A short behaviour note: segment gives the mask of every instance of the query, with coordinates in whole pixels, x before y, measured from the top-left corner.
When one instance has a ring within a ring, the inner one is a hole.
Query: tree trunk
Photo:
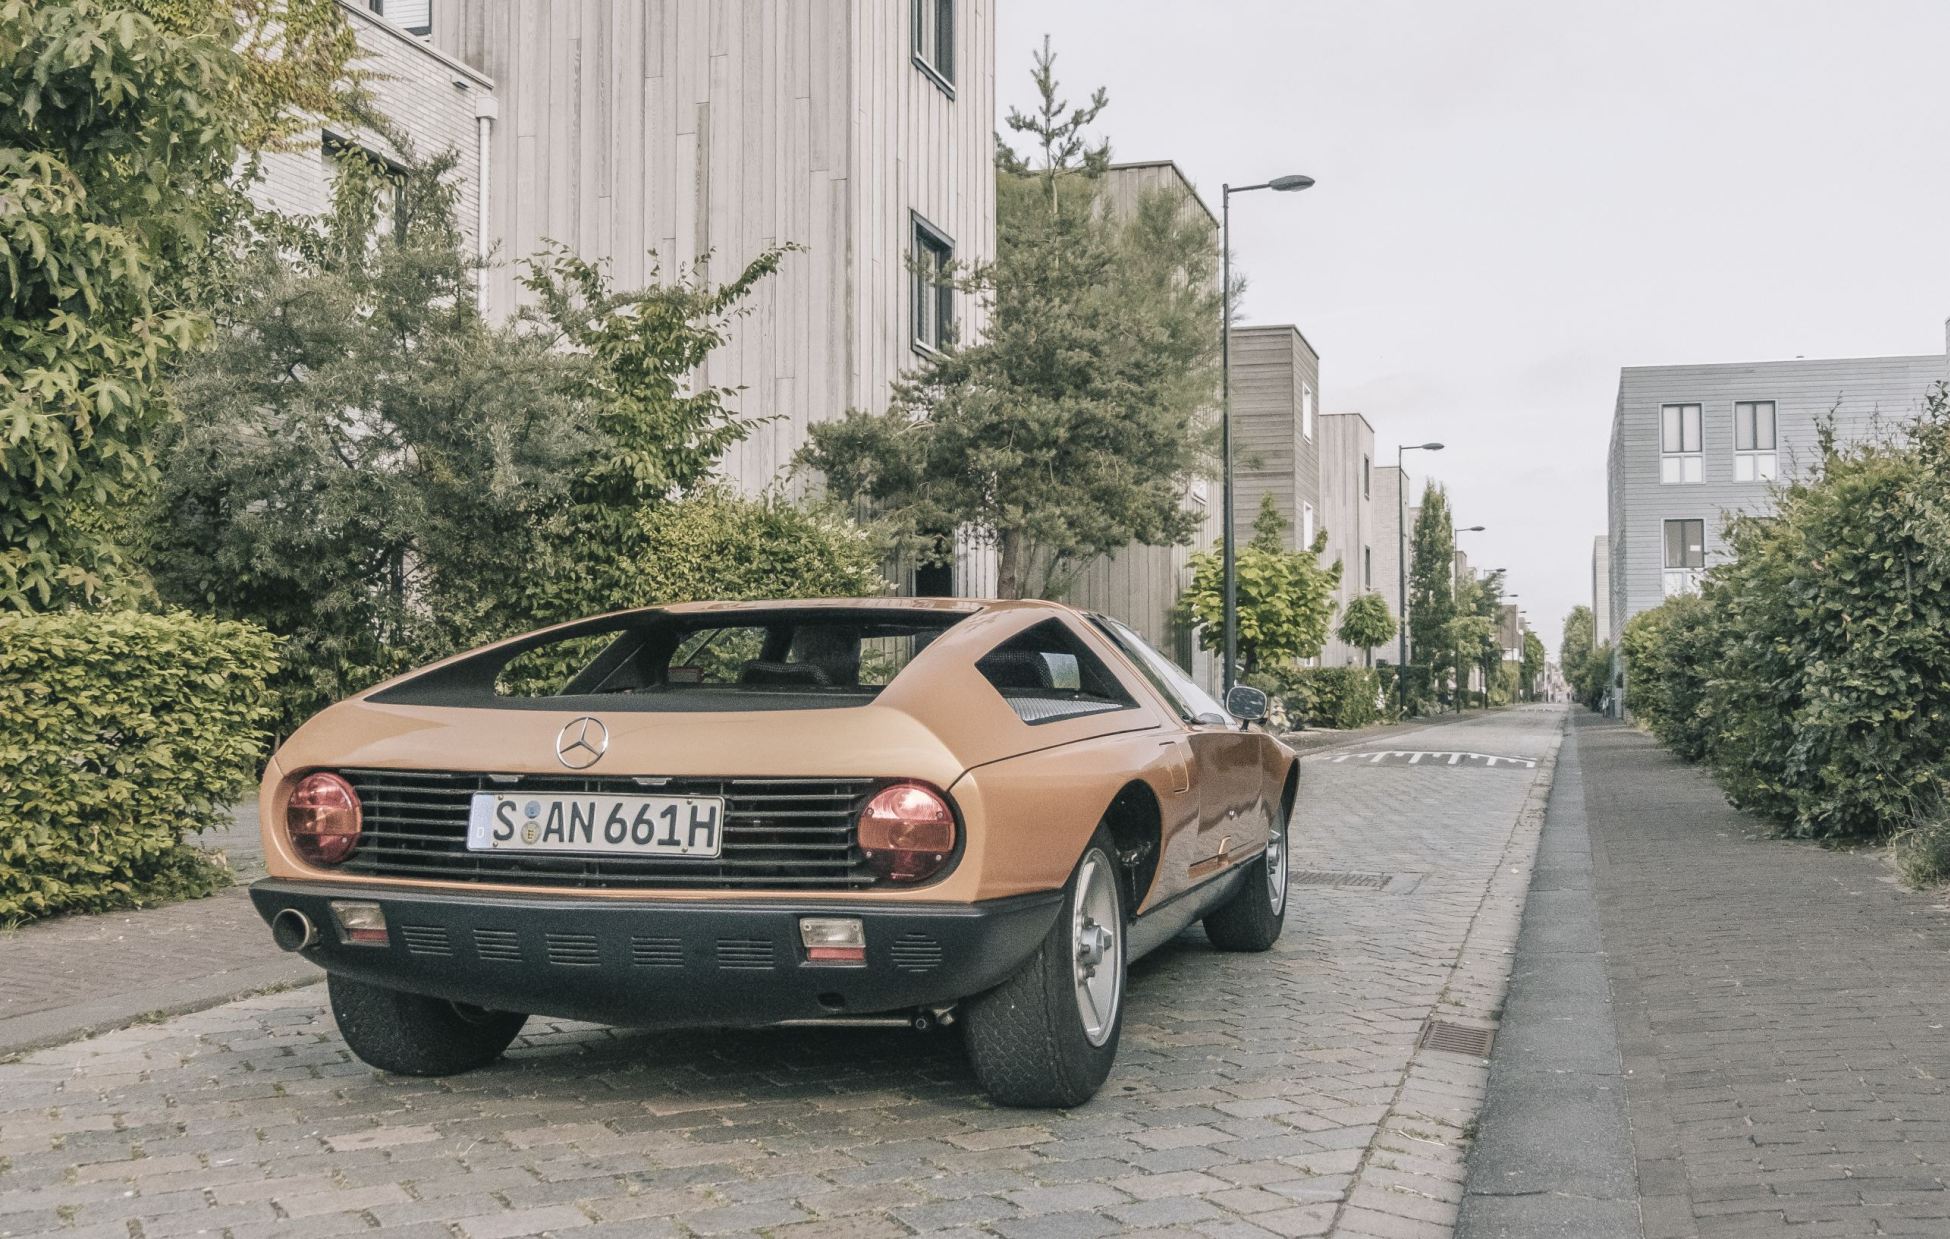
[[[1001,530],[997,542],[998,565],[997,596],[1004,599],[1021,599],[1027,567],[1027,550],[1021,532],[1016,530]]]

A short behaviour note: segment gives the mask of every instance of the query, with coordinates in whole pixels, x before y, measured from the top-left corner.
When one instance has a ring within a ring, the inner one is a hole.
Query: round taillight
[[[909,883],[922,881],[939,872],[952,855],[957,840],[954,814],[941,794],[923,785],[907,783],[887,787],[872,797],[859,818],[858,838],[866,863],[874,872],[891,881]]]
[[[362,827],[362,813],[359,798],[350,784],[335,774],[319,772],[307,776],[294,788],[287,802],[286,821],[288,835],[298,855],[308,863],[325,866],[337,865],[349,857],[358,844]]]

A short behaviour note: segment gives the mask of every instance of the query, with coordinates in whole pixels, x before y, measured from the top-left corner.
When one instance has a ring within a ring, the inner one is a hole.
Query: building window
[[[952,97],[955,71],[955,0],[912,0],[913,63]]]
[[[1305,439],[1310,440],[1314,439],[1314,393],[1312,387],[1303,383],[1301,397],[1302,432]]]
[[[367,7],[374,13],[415,35],[424,36],[431,34],[431,0],[367,0]]]
[[[1302,503],[1301,550],[1310,549],[1315,539],[1315,511],[1312,503]]]
[[[952,342],[954,334],[954,290],[948,279],[954,252],[952,240],[916,215],[913,220],[913,340],[915,349],[932,353]]]
[[[321,152],[328,180],[335,181],[340,170],[353,160],[363,161],[384,183],[378,189],[375,205],[375,232],[382,237],[395,238],[403,236],[406,225],[406,185],[408,170],[401,164],[374,150],[326,130],[321,136]]]
[[[1373,575],[1372,552],[1371,548],[1363,547],[1363,576],[1364,588],[1373,589]]]
[[[1704,520],[1699,519],[1664,520],[1664,557],[1663,590],[1665,597],[1698,592],[1705,565],[1704,534]]]
[[[1669,404],[1662,406],[1661,431],[1661,482],[1666,484],[1681,483],[1698,483],[1702,481],[1702,412],[1699,404]]]
[[[1736,481],[1745,482],[1772,480],[1777,476],[1776,427],[1776,407],[1773,401],[1735,402],[1734,409],[1734,436],[1735,444],[1734,475]]]
[[[1371,461],[1369,456],[1364,455],[1362,462],[1362,492],[1364,498],[1371,498]]]

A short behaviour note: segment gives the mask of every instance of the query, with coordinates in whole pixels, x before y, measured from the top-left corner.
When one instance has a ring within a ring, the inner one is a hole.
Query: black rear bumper
[[[1022,965],[1048,932],[1062,901],[1060,890],[971,904],[909,904],[771,899],[729,902],[624,900],[599,896],[553,898],[476,892],[406,893],[354,884],[266,879],[251,886],[252,901],[267,923],[287,908],[303,913],[317,929],[317,940],[303,955],[328,971],[380,985],[495,1009],[646,1027],[767,1025],[787,1020],[879,1013],[948,1003],[990,989]],[[807,963],[797,924],[802,916],[857,917],[864,923],[867,963],[839,966]],[[390,938],[383,946],[343,942],[329,905],[335,899],[381,904]]]

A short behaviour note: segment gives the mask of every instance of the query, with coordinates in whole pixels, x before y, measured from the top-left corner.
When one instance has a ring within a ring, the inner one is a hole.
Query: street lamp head
[[[1440,442],[1428,442],[1416,446],[1417,450],[1436,451],[1444,450],[1444,444]]]
[[[1457,530],[1457,532],[1481,532],[1486,530],[1486,527],[1481,525],[1475,525],[1477,526],[1463,527]]]
[[[1269,188],[1282,192],[1291,192],[1304,190],[1313,186],[1315,182],[1313,178],[1305,175],[1294,174],[1277,177],[1268,182]]]

